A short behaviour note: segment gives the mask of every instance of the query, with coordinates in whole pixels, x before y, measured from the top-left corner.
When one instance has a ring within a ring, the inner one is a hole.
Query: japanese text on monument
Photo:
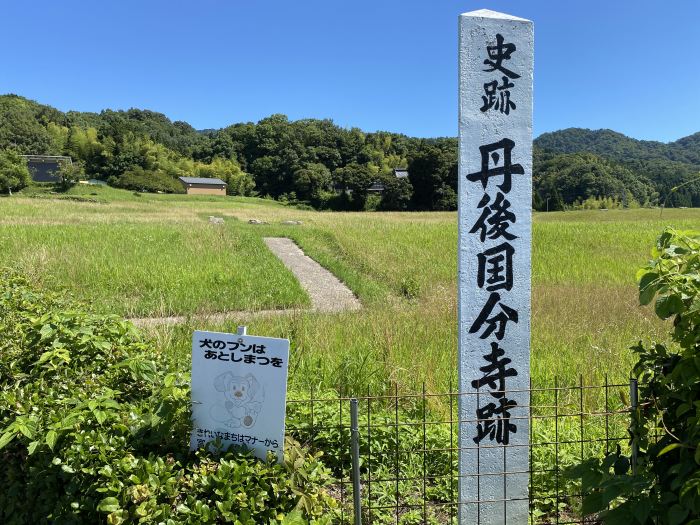
[[[525,174],[524,168],[520,164],[512,162],[512,153],[517,144],[507,136],[496,142],[479,146],[481,161],[480,170],[465,176],[469,182],[482,185],[483,195],[477,206],[481,211],[478,218],[469,231],[473,235],[477,236],[483,248],[476,256],[477,262],[476,286],[490,293],[485,304],[469,329],[469,334],[480,339],[484,347],[484,366],[479,368],[483,375],[470,383],[474,389],[488,388],[489,398],[480,402],[476,409],[477,424],[473,441],[478,444],[485,439],[504,445],[509,445],[511,433],[517,433],[517,426],[510,421],[512,411],[518,403],[507,396],[507,379],[518,375],[517,370],[511,366],[512,360],[507,357],[508,349],[500,346],[510,323],[518,323],[518,309],[509,306],[509,293],[513,285],[513,262],[516,249],[510,242],[518,238],[508,229],[518,220],[508,199],[512,186],[512,177]],[[517,108],[510,98],[510,89],[516,85],[509,80],[521,78],[519,74],[509,68],[508,62],[517,50],[515,44],[506,42],[501,34],[496,34],[494,45],[486,45],[487,57],[483,62],[486,67],[483,71],[502,74],[502,86],[495,80],[484,84],[483,105],[479,111],[497,110],[506,115]]]

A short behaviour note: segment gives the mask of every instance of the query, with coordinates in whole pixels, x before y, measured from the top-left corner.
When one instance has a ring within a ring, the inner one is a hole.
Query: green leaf
[[[630,462],[626,456],[621,456],[614,462],[614,471],[616,475],[622,475],[626,474],[630,467]]]
[[[97,510],[101,512],[109,513],[117,511],[121,508],[118,500],[114,497],[107,497],[102,499],[98,505]]]
[[[658,454],[659,457],[675,449],[682,447],[683,446],[679,443],[673,443],[669,445],[668,445],[661,450]]]
[[[622,505],[609,511],[605,516],[605,521],[604,519],[606,525],[631,525],[633,516],[630,513],[630,512],[626,505]]]
[[[680,417],[681,416],[687,412],[692,408],[690,404],[684,403],[680,405],[679,405],[677,409],[676,410],[676,417]]]
[[[682,523],[688,515],[689,511],[688,509],[678,504],[674,504],[669,510],[668,515],[668,521],[669,525],[678,525]]]
[[[637,521],[641,524],[646,524],[652,507],[650,500],[645,498],[635,501],[632,507],[632,511]]]
[[[303,514],[298,510],[294,510],[288,514],[284,517],[282,521],[282,525],[303,525],[306,523],[303,517]]]
[[[15,432],[7,432],[1,436],[0,437],[0,450],[4,448],[6,446],[13,440],[15,436]]]
[[[655,312],[660,318],[665,319],[675,314],[682,312],[684,308],[684,304],[679,296],[675,294],[662,296],[657,299],[655,307]]]
[[[49,430],[46,435],[45,440],[45,441],[49,448],[53,451],[53,450],[58,438],[58,433],[54,430]]]
[[[99,410],[94,410],[93,412],[95,416],[98,423],[101,424],[107,419],[107,414],[105,411]]]
[[[648,305],[654,297],[658,288],[656,284],[659,277],[657,273],[650,272],[644,274],[639,281],[639,300],[641,305]]]
[[[47,338],[53,333],[53,329],[51,325],[47,324],[46,324],[39,330],[39,334],[40,334],[42,339],[46,339]]]
[[[598,492],[594,492],[596,493],[589,494],[584,497],[582,508],[582,512],[584,515],[588,515],[597,513],[606,508],[606,504],[602,497],[602,493]]]
[[[620,496],[626,490],[625,487],[619,484],[607,484],[604,489],[602,493],[602,500],[604,505],[606,506]]]
[[[15,423],[17,430],[29,439],[33,439],[33,436],[36,429],[36,426],[34,422],[28,419],[24,418],[20,419],[18,418]]]

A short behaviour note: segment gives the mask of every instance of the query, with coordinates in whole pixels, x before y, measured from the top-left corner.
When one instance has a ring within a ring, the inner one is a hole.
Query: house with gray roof
[[[184,185],[187,194],[204,195],[226,195],[226,189],[227,185],[223,180],[216,178],[183,177],[182,177],[179,177],[180,182]]]

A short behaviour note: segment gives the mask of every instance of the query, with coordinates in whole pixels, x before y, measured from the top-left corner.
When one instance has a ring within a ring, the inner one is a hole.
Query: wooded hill
[[[418,139],[387,132],[366,133],[356,128],[347,129],[337,126],[330,120],[307,119],[291,122],[283,115],[273,115],[258,122],[237,124],[218,130],[198,131],[185,122],[172,122],[164,115],[147,110],[105,111],[99,113],[63,112],[16,95],[0,96],[0,150],[16,150],[24,154],[69,155],[82,164],[86,177],[104,179],[114,186],[137,190],[176,192],[182,191],[177,176],[217,177],[226,180],[231,194],[270,196],[282,200],[305,202],[319,208],[350,209],[454,209],[456,205],[456,138]],[[411,168],[411,180],[395,178],[393,168]],[[369,194],[368,189],[374,182],[381,182],[385,188],[382,197]]]
[[[227,181],[230,194],[267,196],[329,209],[446,210],[456,209],[457,173],[457,139],[451,138],[420,139],[389,132],[366,133],[357,128],[340,128],[330,120],[306,119],[291,122],[285,115],[273,115],[255,123],[240,123],[218,130],[197,131],[187,123],[169,120],[165,115],[146,110],[87,112],[63,112],[16,95],[0,95],[0,157],[0,192],[13,186],[3,179],[3,169],[9,170],[19,154],[70,155],[79,165],[77,176],[105,180],[114,186],[141,191],[182,192],[178,176],[216,177]],[[656,205],[668,197],[668,206],[700,206],[700,182],[692,182],[671,193],[672,188],[690,181],[700,170],[700,133],[669,144],[638,141],[608,130],[596,131],[572,129],[543,135],[535,141],[534,164],[535,208],[552,210],[573,207],[610,207]],[[394,168],[409,168],[409,179],[396,178],[393,173]],[[367,191],[377,181],[385,187],[381,196]]]
[[[647,197],[650,204],[665,204],[670,207],[700,207],[700,132],[670,143],[637,140],[610,130],[592,130],[577,128],[571,128],[555,132],[543,134],[535,140],[535,184],[540,198],[550,197],[550,209],[557,209],[592,196],[605,197],[615,197],[618,201],[629,197],[628,191],[643,205]]]

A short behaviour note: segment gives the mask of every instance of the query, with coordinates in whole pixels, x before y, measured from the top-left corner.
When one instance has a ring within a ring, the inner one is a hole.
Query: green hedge
[[[138,167],[125,172],[120,177],[111,177],[108,181],[110,185],[120,188],[128,189],[138,191],[171,193],[185,193],[184,187],[175,176],[160,170],[148,170]]]
[[[9,270],[0,270],[0,524],[73,523],[236,523],[329,523],[337,505],[325,489],[334,480],[320,459],[288,440],[284,463],[261,462],[240,449],[217,458],[204,451],[189,453],[190,405],[189,377],[161,370],[156,352],[135,330],[131,324],[116,317],[92,315],[60,296],[33,289],[24,278]]]

